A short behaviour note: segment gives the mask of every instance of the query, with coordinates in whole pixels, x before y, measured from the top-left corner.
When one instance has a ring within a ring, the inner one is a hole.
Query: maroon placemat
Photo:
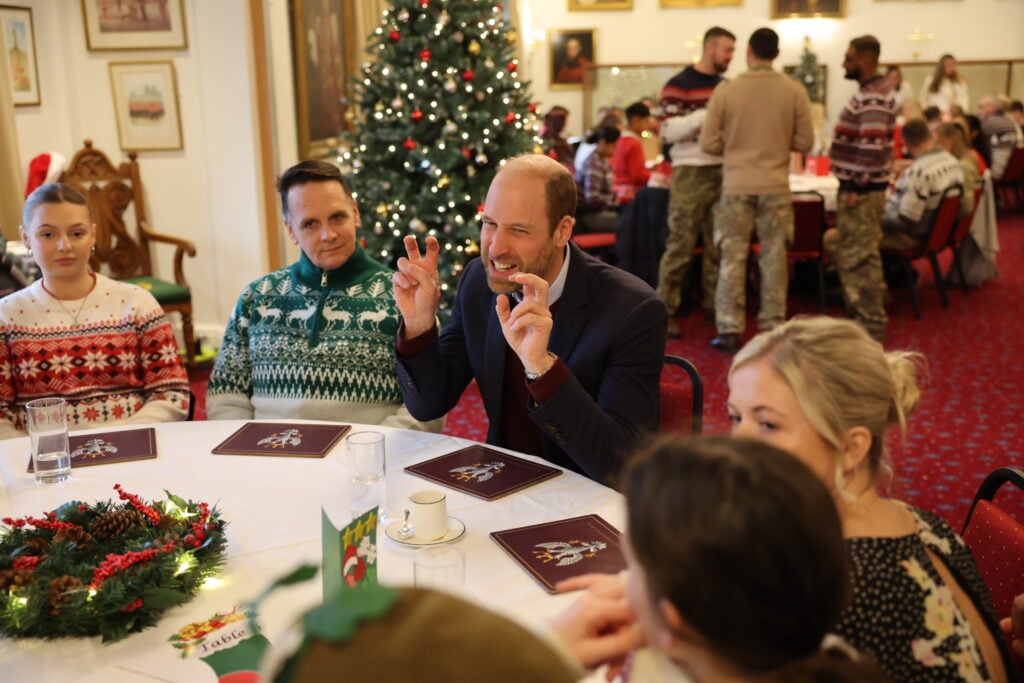
[[[71,463],[74,468],[156,458],[157,454],[154,427],[68,437],[71,455]],[[30,457],[27,472],[34,472],[34,466]]]
[[[555,593],[555,584],[566,579],[589,573],[617,573],[627,567],[621,548],[620,532],[599,516],[594,514],[559,521],[539,524],[491,533],[491,537],[507,552],[550,593]]]
[[[329,452],[343,435],[352,428],[348,425],[323,425],[276,423],[248,423],[239,429],[211,451],[215,454],[321,458]]]
[[[533,462],[480,445],[475,445],[407,467],[406,471],[438,483],[486,500],[493,500],[528,487],[561,474],[562,470]]]

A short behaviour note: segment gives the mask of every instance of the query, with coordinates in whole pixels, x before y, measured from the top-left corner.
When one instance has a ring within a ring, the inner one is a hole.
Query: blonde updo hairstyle
[[[765,359],[792,390],[802,411],[819,436],[832,446],[836,455],[836,489],[843,492],[844,484],[840,454],[846,432],[855,427],[865,427],[873,438],[866,458],[873,477],[882,484],[888,484],[892,473],[884,442],[885,434],[889,426],[898,425],[901,436],[905,436],[907,418],[918,405],[920,394],[917,382],[918,369],[925,362],[921,354],[910,352],[887,352],[855,321],[818,316],[795,318],[777,328],[757,335],[736,356],[728,374],[749,363]]]

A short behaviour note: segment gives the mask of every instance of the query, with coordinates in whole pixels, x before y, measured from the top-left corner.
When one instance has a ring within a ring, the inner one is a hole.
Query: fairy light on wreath
[[[101,636],[106,643],[155,624],[167,608],[187,602],[217,571],[226,558],[225,521],[207,503],[188,501],[168,492],[166,501],[148,502],[116,485],[119,500],[89,504],[73,501],[39,517],[2,518],[0,546],[0,634],[12,637],[40,637],[47,638]]]

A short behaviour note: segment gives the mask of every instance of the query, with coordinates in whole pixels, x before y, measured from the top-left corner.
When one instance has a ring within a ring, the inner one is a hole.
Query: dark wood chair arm
[[[188,240],[156,232],[150,229],[147,222],[142,221],[139,226],[139,230],[145,235],[148,240],[174,245],[176,249],[174,257],[174,269],[175,283],[181,286],[189,287],[183,271],[183,258],[186,253],[191,257],[195,257],[197,252],[194,243]]]

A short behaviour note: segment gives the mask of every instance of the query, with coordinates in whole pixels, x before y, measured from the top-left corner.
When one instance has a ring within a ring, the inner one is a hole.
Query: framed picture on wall
[[[301,159],[321,158],[330,154],[337,145],[339,136],[348,126],[346,98],[348,94],[349,77],[354,71],[356,59],[354,52],[355,7],[353,0],[292,0],[293,61],[295,73],[295,91],[299,154]]]
[[[659,6],[663,8],[702,8],[732,6],[743,6],[743,0],[659,0]]]
[[[585,69],[596,62],[596,29],[573,29],[565,30],[553,29],[548,32],[550,51],[550,74],[549,81],[551,89],[582,89]]]
[[[846,0],[771,0],[771,18],[813,18],[817,17],[840,18],[844,17],[846,13],[845,8]]]
[[[183,147],[175,69],[173,63],[166,61],[110,62],[109,67],[120,145],[123,150],[177,150]]]
[[[632,0],[568,0],[568,11],[575,11],[604,10],[627,10],[632,9],[633,4]]]
[[[89,51],[125,50],[183,49],[188,47],[183,0],[81,0],[87,45]]]
[[[14,106],[39,105],[41,101],[38,77],[38,69],[31,8],[0,5],[0,42],[11,88]]]

